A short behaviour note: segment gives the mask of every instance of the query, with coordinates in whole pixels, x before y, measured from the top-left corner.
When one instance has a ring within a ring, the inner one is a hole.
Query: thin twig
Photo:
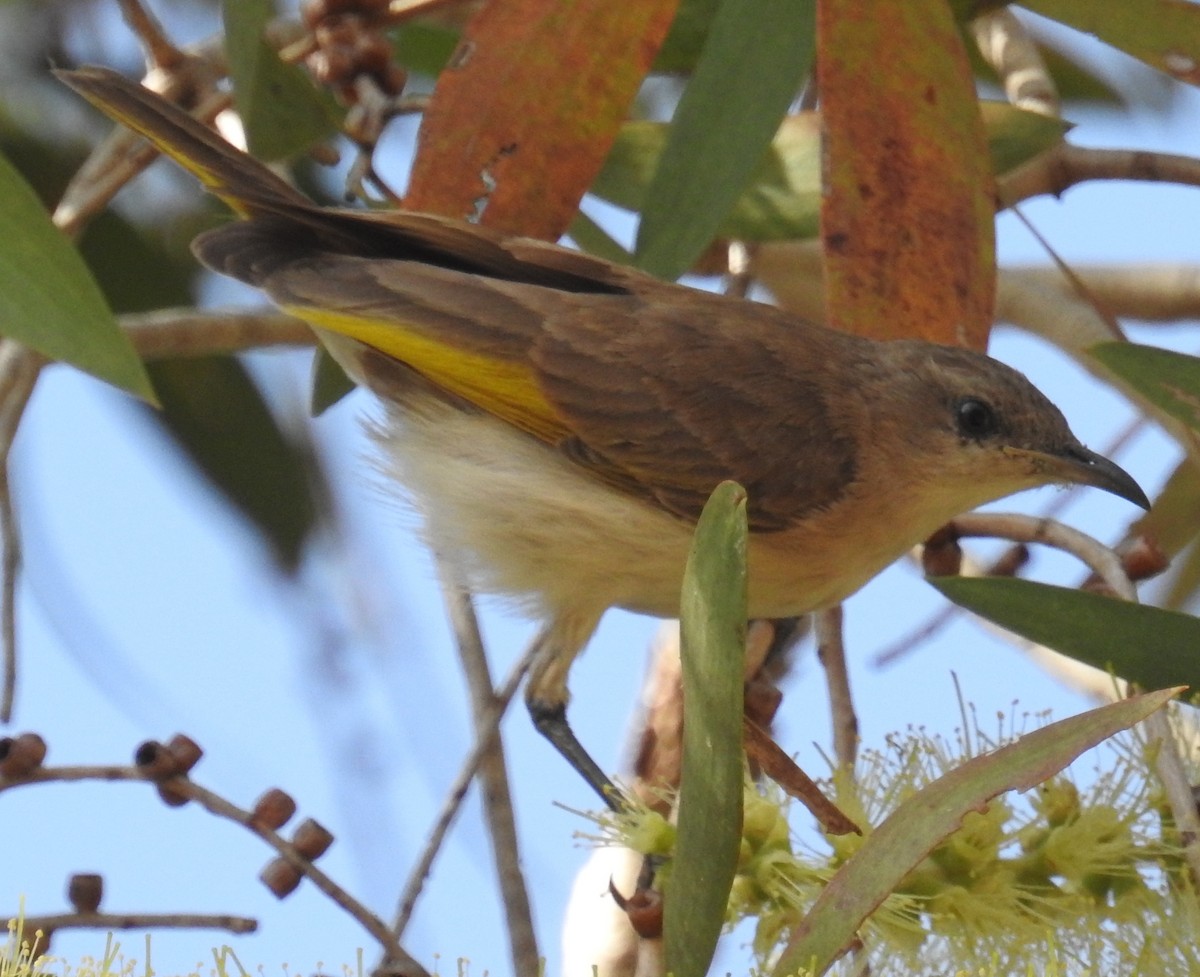
[[[947,526],[955,535],[1006,539],[1021,544],[1042,543],[1072,554],[1082,561],[1118,595],[1125,599],[1136,600],[1136,591],[1117,552],[1091,537],[1047,516],[1037,517],[1019,514],[989,513],[971,513],[953,519]],[[1095,681],[1111,685],[1111,680],[1098,670],[1021,639],[980,619],[984,626],[1015,640],[1045,668],[1058,672],[1061,678],[1076,687],[1086,686],[1094,691]],[[959,608],[951,607],[942,611],[920,628],[878,655],[874,661],[877,666],[890,664],[920,641],[930,637],[958,613]],[[1006,562],[1012,553],[1008,550],[992,567]],[[990,575],[988,570],[977,570],[969,574],[975,576]]]
[[[256,821],[251,812],[238,807],[214,792],[197,784],[189,779],[184,779],[179,788],[211,813],[240,824],[259,836],[278,852],[280,856],[308,879],[332,901],[359,922],[363,927],[385,950],[388,964],[398,965],[401,973],[415,977],[429,977],[424,968],[402,948],[397,937],[384,921],[337,883],[277,832]]]
[[[1044,250],[1054,265],[1077,294],[1094,312],[1097,319],[1103,324],[1107,331],[1106,341],[1122,341],[1126,339],[1119,322],[1111,312],[1100,305],[1088,290],[1086,284],[1057,250],[1034,222],[1029,219],[1020,207],[1014,205],[1010,208],[1013,214],[1031,236]]]
[[[50,933],[70,929],[108,930],[127,929],[218,929],[237,934],[253,933],[258,929],[256,919],[228,914],[182,913],[154,913],[72,912],[52,915],[22,916],[23,931],[27,933],[43,932]]]
[[[1120,557],[1114,550],[1088,535],[1054,519],[1011,513],[970,513],[955,518],[949,525],[959,537],[984,537],[1005,539],[1014,542],[1044,544],[1071,554],[1090,568],[1122,599],[1136,601],[1136,589],[1125,570]]]
[[[413,977],[429,977],[427,971],[401,947],[398,936],[391,931],[385,922],[343,888],[278,833],[255,818],[252,812],[243,809],[187,777],[173,777],[164,781],[135,766],[125,765],[75,765],[52,767],[39,767],[20,777],[0,778],[0,792],[36,783],[59,783],[89,781],[128,781],[155,784],[169,783],[172,792],[194,801],[210,813],[241,825],[262,839],[303,876],[308,879],[332,901],[355,919],[386,951],[388,972]]]
[[[186,56],[168,37],[157,20],[139,0],[117,0],[123,17],[131,32],[141,40],[149,68],[173,69],[180,65]]]
[[[477,772],[481,758],[487,749],[487,742],[478,739],[466,756],[431,829],[421,856],[413,868],[400,898],[393,929],[396,938],[401,937],[410,921],[425,880],[428,876],[446,835],[456,818],[471,783]],[[535,639],[515,664],[503,683],[495,692],[495,706],[487,718],[486,726],[496,722],[503,715],[529,667],[538,646]]]
[[[856,762],[859,730],[852,698],[842,631],[842,607],[838,605],[814,615],[818,657],[825,671],[832,716],[835,759],[839,767],[852,772]]]
[[[1161,709],[1140,724],[1148,739],[1159,741],[1155,755],[1155,767],[1182,842],[1194,889],[1200,888],[1200,819],[1192,786],[1180,754],[1179,740],[1172,729],[1166,711]]]
[[[36,383],[43,359],[12,340],[0,340],[0,545],[3,549],[0,568],[0,651],[3,657],[3,683],[0,689],[0,722],[7,723],[11,721],[14,708],[18,669],[16,610],[16,587],[21,564],[21,539],[12,499],[9,466],[9,459],[20,421]]]
[[[1075,265],[1072,269],[1095,302],[1114,316],[1149,322],[1171,323],[1200,317],[1200,265],[1193,262],[1147,262],[1147,263]],[[1004,268],[1001,272],[1001,281],[1009,286],[1014,293],[1024,293],[1032,289],[1058,297],[1077,298],[1078,294],[1073,284],[1057,268],[1030,265]]]
[[[1029,198],[1046,194],[1058,196],[1079,183],[1103,180],[1118,180],[1200,186],[1200,159],[1182,155],[1142,150],[1126,150],[1083,147],[1062,142],[997,180],[998,199],[1007,207]]]
[[[203,311],[193,308],[177,308],[118,316],[118,323],[132,341],[139,356],[149,361],[181,357],[229,353],[280,346],[314,346],[316,334],[303,321],[272,309]]]
[[[443,562],[441,566],[441,588],[470,696],[475,738],[483,745],[478,774],[481,786],[485,820],[489,830],[515,974],[536,974],[541,959],[533,926],[528,890],[522,870],[510,787],[499,724],[502,713],[497,711],[497,700],[475,609],[469,592],[453,578],[450,568]]]

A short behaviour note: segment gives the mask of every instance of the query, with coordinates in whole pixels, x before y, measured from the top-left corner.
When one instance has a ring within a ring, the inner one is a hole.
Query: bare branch
[[[852,772],[856,764],[859,729],[852,698],[842,631],[842,609],[839,605],[816,614],[815,625],[818,657],[825,671],[832,716],[834,753],[838,766]]]
[[[11,340],[0,340],[0,545],[3,549],[0,572],[0,652],[3,656],[3,683],[0,689],[0,722],[10,723],[14,707],[18,668],[16,630],[16,589],[21,563],[20,535],[13,506],[8,459],[25,408],[36,384],[42,361],[41,357]]]
[[[1089,295],[1111,315],[1144,321],[1168,323],[1200,318],[1200,263],[1141,263],[1077,266],[1073,270],[1086,288]],[[1012,292],[1001,299],[1001,314],[1022,293],[1032,293],[1035,301],[1049,302],[1077,300],[1077,294],[1071,283],[1056,268],[1030,265],[1006,268],[1000,272],[1003,288]]]
[[[21,917],[24,931],[49,933],[69,929],[109,930],[128,929],[218,929],[237,934],[254,933],[259,926],[254,918],[225,914],[183,913],[125,913],[99,912],[87,913],[73,912],[58,914]]]
[[[139,0],[118,0],[123,18],[133,34],[139,38],[145,51],[148,67],[170,69],[177,67],[186,56],[168,37],[155,17]]]
[[[1063,284],[1052,288],[1002,273],[998,278],[996,321],[1009,323],[1046,339],[1066,352],[1075,354],[1097,343],[1110,341],[1114,338],[1109,325],[1093,304],[1079,294],[1056,270]]]
[[[0,778],[0,792],[32,784],[91,781],[132,781],[152,784],[159,787],[168,785],[172,795],[194,801],[210,813],[243,826],[266,842],[290,865],[357,921],[384,948],[387,958],[383,968],[390,974],[400,974],[406,977],[429,977],[427,971],[401,947],[398,938],[383,921],[320,869],[294,845],[254,816],[254,812],[245,810],[185,776],[175,776],[164,779],[136,766],[114,765],[80,765],[53,767],[38,767],[19,777]]]
[[[1194,888],[1200,885],[1200,818],[1192,786],[1180,753],[1181,745],[1171,726],[1165,710],[1160,710],[1139,725],[1149,741],[1157,740],[1158,749],[1154,750],[1155,768],[1163,787],[1163,791],[1180,835]]]
[[[997,185],[999,199],[1008,207],[1035,196],[1047,194],[1058,196],[1070,188],[1084,182],[1103,180],[1116,180],[1171,183],[1187,186],[1200,186],[1200,160],[1189,156],[1149,151],[1088,148],[1063,142],[1000,178]]]
[[[448,566],[442,562],[442,589],[462,667],[469,689],[475,738],[482,745],[478,774],[482,790],[485,819],[489,830],[515,974],[534,974],[538,971],[540,956],[532,921],[528,892],[521,866],[518,841],[508,775],[499,726],[503,711],[499,710],[476,613],[469,592],[453,578]]]
[[[1056,520],[1012,513],[970,513],[955,518],[948,526],[961,537],[987,537],[1004,539],[1014,542],[1044,544],[1070,553],[1086,565],[1110,587],[1112,591],[1122,599],[1137,602],[1136,590],[1116,552],[1092,537]]]
[[[1184,262],[1072,265],[1072,269],[1089,295],[1111,315],[1153,322],[1170,322],[1200,318],[1200,264]],[[1011,323],[1048,338],[1069,350],[1095,343],[1110,335],[1102,320],[1058,269],[1041,265],[1023,265],[999,269],[996,321]],[[814,242],[770,242],[750,250],[750,269],[754,277],[768,287],[782,306],[815,322],[824,320],[824,294],[819,244]]]
[[[466,756],[432,827],[421,856],[412,870],[400,898],[393,930],[397,939],[402,936],[411,918],[421,891],[446,834],[456,818],[471,782],[475,777],[488,744],[477,738],[473,747]],[[530,665],[537,645],[535,640],[515,664],[503,684],[495,691],[495,704],[484,725],[494,724],[503,715]]]
[[[279,346],[313,346],[316,340],[312,328],[302,321],[272,309],[203,311],[192,308],[178,308],[119,316],[118,321],[143,359],[150,361],[186,356],[196,356],[235,352]]]

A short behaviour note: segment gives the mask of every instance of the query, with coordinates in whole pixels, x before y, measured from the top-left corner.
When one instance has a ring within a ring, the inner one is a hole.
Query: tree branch
[[[997,185],[998,195],[1003,207],[1009,207],[1032,197],[1048,194],[1059,196],[1070,188],[1084,182],[1103,180],[1118,180],[1144,182],[1159,182],[1200,187],[1200,160],[1187,156],[1142,150],[1101,149],[1076,146],[1064,141],[999,179]]]
[[[475,738],[482,746],[478,771],[486,822],[489,830],[515,974],[535,974],[539,967],[540,955],[532,921],[528,891],[522,870],[510,786],[499,725],[503,713],[494,690],[477,618],[469,592],[453,578],[448,566],[441,560],[442,590],[470,697]]]

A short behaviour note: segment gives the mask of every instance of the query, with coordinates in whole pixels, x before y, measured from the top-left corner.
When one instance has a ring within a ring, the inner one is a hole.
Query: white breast
[[[403,412],[395,408],[375,432],[382,453],[381,468],[405,489],[405,495],[422,520],[425,539],[436,552],[452,559],[475,590],[515,597],[536,614],[570,607],[596,611],[615,606],[661,616],[677,616],[681,580],[693,529],[687,523],[597,481],[551,449],[487,415],[464,411],[430,396]],[[841,601],[936,526],[913,526],[901,544],[893,538],[866,541],[836,508],[829,511],[821,533],[791,531],[752,536],[750,547],[750,615],[783,618]],[[888,527],[909,518],[910,503],[897,495]]]

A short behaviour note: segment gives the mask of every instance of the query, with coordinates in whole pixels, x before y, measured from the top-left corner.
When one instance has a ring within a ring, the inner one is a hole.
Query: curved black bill
[[[1078,484],[1086,484],[1106,491],[1147,510],[1151,507],[1151,502],[1136,481],[1123,469],[1107,458],[1080,445],[1069,449],[1056,459],[1060,462],[1059,472],[1064,480]]]

